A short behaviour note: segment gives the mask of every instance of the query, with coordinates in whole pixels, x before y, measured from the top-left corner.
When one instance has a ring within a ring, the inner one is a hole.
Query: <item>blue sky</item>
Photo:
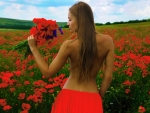
[[[78,1],[79,0],[0,0],[0,17],[17,19],[26,20],[31,20],[34,18],[43,18],[55,20],[58,22],[67,22],[68,20],[68,10],[72,5]],[[138,20],[146,19],[150,18],[150,0],[80,0],[89,4],[93,10],[95,22],[100,23],[126,21],[139,19]]]

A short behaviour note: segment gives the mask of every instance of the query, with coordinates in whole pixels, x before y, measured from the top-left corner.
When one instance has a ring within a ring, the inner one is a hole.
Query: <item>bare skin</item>
[[[113,49],[113,45],[111,41],[110,37],[109,37],[105,35],[98,35],[96,36],[98,51],[98,55],[94,60],[94,64],[91,70],[92,75],[90,75],[91,77],[90,81],[87,83],[85,82],[79,83],[77,77],[76,78],[78,68],[78,64],[79,44],[79,40],[76,40],[70,44],[69,44],[68,48],[71,48],[73,52],[71,53],[70,58],[70,75],[68,80],[65,84],[63,88],[76,90],[88,92],[94,92],[99,93],[99,91],[96,82],[96,78],[98,72],[99,72],[101,65],[102,67],[103,62],[106,57],[110,57],[112,58],[108,60],[112,61],[111,62],[107,62],[107,66],[111,66],[106,68],[109,69],[104,71],[109,71],[111,70],[111,72],[109,72],[109,75],[104,75],[106,76],[110,79],[106,80],[107,84],[109,84],[110,84],[111,80],[111,78],[113,70],[113,64],[112,66],[113,61],[113,50],[110,49]],[[105,81],[103,81],[103,85],[105,82]],[[109,52],[112,52],[111,55]],[[108,87],[110,85],[106,86]],[[109,56],[108,55],[108,53],[109,53]],[[105,86],[100,86],[103,87]],[[108,72],[104,72],[106,73]],[[89,76],[88,74],[87,76]],[[103,93],[102,95],[104,95]]]
[[[91,74],[92,72],[91,78],[88,83],[83,82],[79,83],[77,78],[76,76],[77,74],[78,64],[79,44],[79,40],[77,39],[73,41],[72,40],[68,40],[64,42],[60,48],[60,49],[57,56],[56,57],[51,63],[49,66],[46,63],[40,54],[36,46],[36,44],[35,40],[33,36],[29,36],[28,39],[28,43],[31,50],[33,54],[37,64],[43,75],[47,78],[49,78],[56,74],[64,65],[66,63],[67,59],[70,59],[70,75],[68,79],[63,88],[68,89],[76,90],[80,91],[91,92],[100,93],[100,95],[102,98],[109,87],[109,86],[112,80],[113,69],[114,55],[114,47],[112,38],[106,35],[97,34],[96,36],[98,52],[98,56],[94,59],[94,64],[92,68],[91,69]],[[98,88],[96,83],[96,79],[95,79],[102,65],[104,60],[106,61],[104,73],[104,75],[100,90]]]

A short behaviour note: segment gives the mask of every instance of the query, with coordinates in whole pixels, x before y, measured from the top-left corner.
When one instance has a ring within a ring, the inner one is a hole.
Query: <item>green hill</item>
[[[4,28],[19,29],[29,29],[33,26],[35,25],[32,21],[28,20],[21,20],[15,19],[5,18],[1,18],[0,16],[0,28]],[[60,27],[64,27],[67,23],[68,22],[57,22]]]
[[[1,18],[0,16],[0,28],[4,28],[7,29],[5,28],[12,29],[29,29],[34,26],[34,23],[32,21],[28,20],[21,20],[15,19],[5,18]],[[150,23],[150,19],[144,19],[142,20],[130,20],[126,22],[120,21],[122,22],[116,22],[112,23],[108,22],[104,24],[100,23],[95,23],[96,26],[105,26],[105,25],[107,26],[112,25],[110,26],[115,25],[123,25],[123,26],[127,24],[136,24],[134,25],[141,23],[148,24]],[[57,23],[59,26],[64,28],[65,26],[65,28],[68,27],[67,24],[67,22],[57,22]]]

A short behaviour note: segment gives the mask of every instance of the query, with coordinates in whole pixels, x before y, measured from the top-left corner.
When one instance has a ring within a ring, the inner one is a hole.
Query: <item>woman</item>
[[[78,2],[72,6],[69,10],[68,17],[68,25],[71,32],[75,32],[78,37],[73,40],[66,40],[62,45],[56,57],[49,66],[45,62],[41,56],[36,46],[35,40],[33,36],[28,36],[28,43],[31,50],[35,58],[37,64],[42,73],[45,77],[49,78],[56,74],[64,65],[69,58],[70,60],[70,75],[68,79],[62,89],[59,93],[52,107],[51,113],[103,113],[102,98],[109,87],[112,80],[113,69],[114,55],[114,47],[112,38],[109,36],[96,33],[94,22],[93,14],[90,6],[83,2]],[[104,77],[99,91],[95,79],[98,73],[100,68],[103,64],[104,60],[105,62]]]

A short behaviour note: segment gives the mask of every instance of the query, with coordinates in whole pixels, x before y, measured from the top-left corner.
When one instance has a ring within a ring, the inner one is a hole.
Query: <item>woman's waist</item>
[[[63,87],[63,89],[67,89],[80,91],[87,92],[92,92],[99,93],[99,92],[95,79],[93,82],[92,80],[86,83],[82,82],[83,83],[78,83],[78,81],[77,80],[73,80],[69,78],[66,82]]]

